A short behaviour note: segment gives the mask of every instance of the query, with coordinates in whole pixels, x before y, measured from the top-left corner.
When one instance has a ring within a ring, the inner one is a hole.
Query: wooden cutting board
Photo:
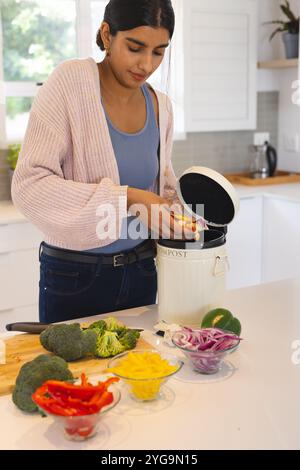
[[[6,395],[12,392],[19,371],[23,364],[32,360],[39,355],[42,354],[52,355],[41,346],[39,339],[39,335],[25,334],[17,335],[5,341],[6,345],[6,364],[0,366],[0,396]],[[109,359],[104,359],[86,358],[81,360],[68,363],[70,369],[75,377],[79,377],[82,372],[86,372],[87,376],[92,375],[100,374],[105,371]],[[139,338],[136,349],[151,349],[154,348],[142,338]]]

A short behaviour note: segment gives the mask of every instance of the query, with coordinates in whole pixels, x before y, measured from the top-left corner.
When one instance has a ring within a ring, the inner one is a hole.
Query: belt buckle
[[[123,258],[125,256],[123,255],[115,255],[113,258],[113,266],[116,267],[124,266],[124,262],[122,263],[121,264],[118,260],[119,258]]]

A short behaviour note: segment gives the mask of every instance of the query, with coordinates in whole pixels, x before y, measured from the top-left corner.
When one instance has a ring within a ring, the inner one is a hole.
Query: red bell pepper
[[[108,391],[108,387],[113,383],[118,381],[118,378],[110,378],[104,382],[100,382],[95,386],[89,383],[85,375],[86,374],[82,374],[81,379],[81,385],[76,385],[65,382],[55,381],[54,380],[45,382],[32,396],[33,401],[46,412],[63,416],[80,416],[92,414],[100,412],[103,407],[112,403],[113,399],[113,394]]]

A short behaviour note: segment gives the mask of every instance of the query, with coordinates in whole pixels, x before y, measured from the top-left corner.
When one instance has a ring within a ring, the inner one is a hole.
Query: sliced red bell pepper
[[[101,393],[107,389],[104,383],[96,386],[92,386],[88,385],[86,386],[70,384],[62,382],[56,381],[47,381],[48,392],[53,396],[72,396],[73,398],[77,398],[83,400],[87,400],[94,396],[95,392],[99,391]]]
[[[99,382],[97,386],[90,385],[84,373],[81,376],[81,385],[75,385],[70,383],[57,381],[46,381],[32,396],[33,400],[43,409],[47,412],[64,416],[80,416],[97,413],[105,406],[109,405],[113,400],[113,394],[108,391],[108,387],[113,383],[120,379],[114,377],[109,379],[104,382]]]
[[[108,379],[104,382],[103,382],[105,386],[106,390],[112,383],[115,383],[119,381],[119,378],[117,377],[112,377]],[[101,383],[100,381],[99,384]]]

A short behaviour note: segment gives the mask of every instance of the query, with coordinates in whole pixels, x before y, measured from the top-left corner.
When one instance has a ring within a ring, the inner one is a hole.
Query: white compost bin
[[[186,326],[200,324],[205,314],[211,309],[223,306],[223,300],[226,287],[226,273],[229,268],[229,262],[226,250],[226,239],[227,227],[234,218],[239,208],[239,198],[232,184],[222,175],[208,168],[202,167],[192,167],[185,171],[182,176],[178,179],[177,188],[178,195],[187,213],[196,218],[203,217],[210,229],[203,231],[199,241],[159,240],[157,246],[158,298],[159,319],[171,323],[178,323]]]

